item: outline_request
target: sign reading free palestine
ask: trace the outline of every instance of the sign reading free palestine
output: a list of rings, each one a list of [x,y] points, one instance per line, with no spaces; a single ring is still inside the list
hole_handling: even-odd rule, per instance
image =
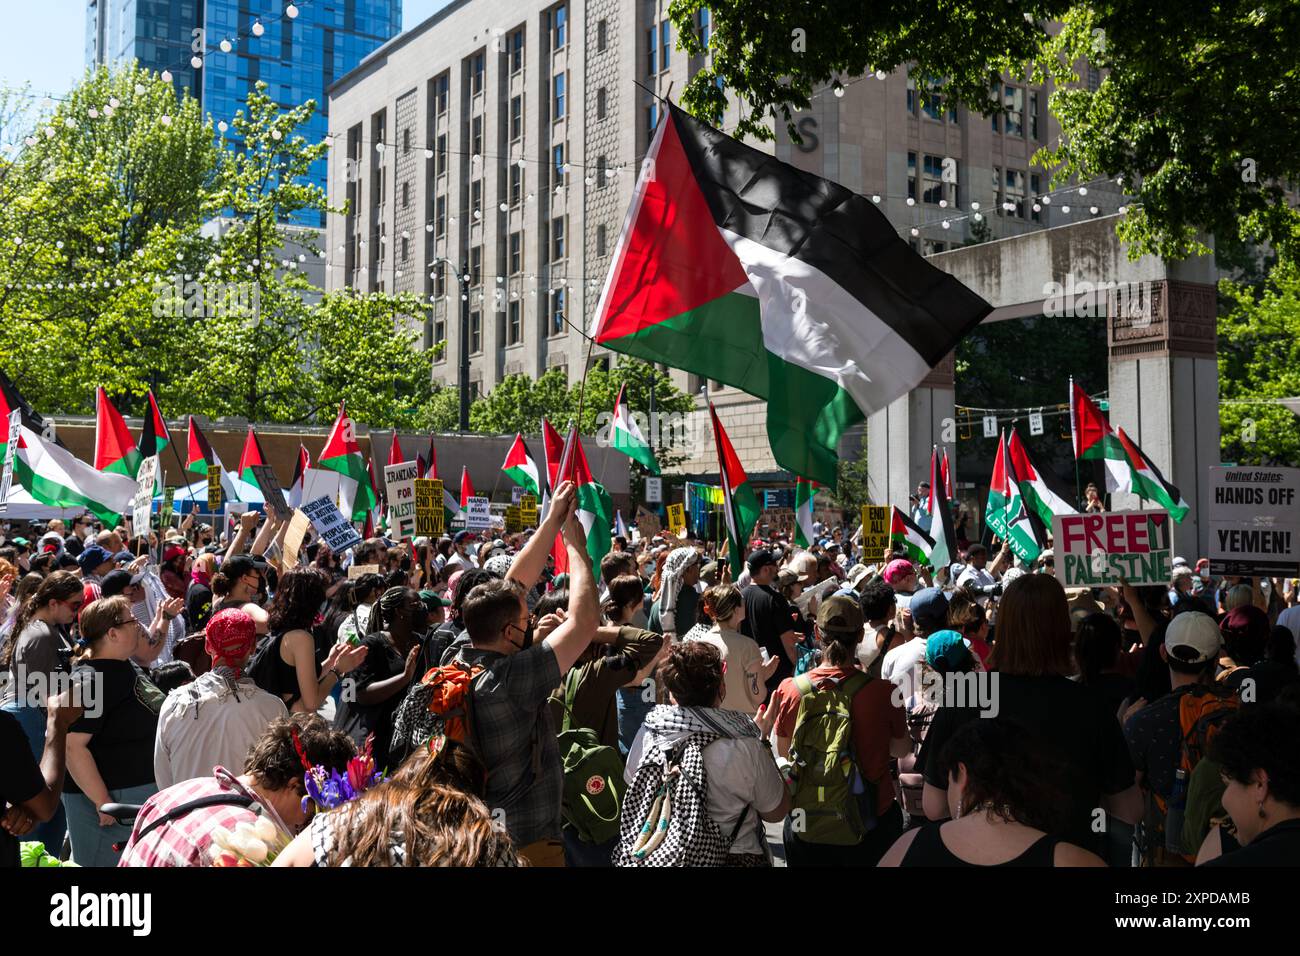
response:
[[[1133,585],[1169,584],[1172,572],[1171,521],[1165,510],[1055,515],[1052,519],[1056,577],[1064,588],[1118,585],[1122,579]]]

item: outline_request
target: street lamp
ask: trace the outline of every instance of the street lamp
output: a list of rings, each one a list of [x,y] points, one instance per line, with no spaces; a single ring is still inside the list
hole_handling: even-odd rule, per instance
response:
[[[471,277],[467,265],[463,263],[461,267],[456,273],[458,287],[461,292],[460,317],[459,370],[459,431],[464,433],[469,431],[470,388],[469,313],[469,293]],[[456,269],[455,265],[447,257],[438,257],[432,260],[432,264]]]

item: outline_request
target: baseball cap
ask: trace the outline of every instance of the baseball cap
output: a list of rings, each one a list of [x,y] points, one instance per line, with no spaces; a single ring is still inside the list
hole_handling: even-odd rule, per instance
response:
[[[916,573],[913,563],[906,559],[894,559],[887,564],[883,573],[885,582],[891,584],[898,582],[908,576]]]
[[[453,539],[454,544],[459,544],[473,537],[473,533],[468,530],[462,530],[457,532]]]
[[[948,600],[941,588],[931,587],[916,592],[911,598],[909,606],[913,620],[917,627],[928,634],[944,629],[947,623],[948,611]]]
[[[164,547],[162,558],[164,563],[173,559],[186,553],[186,549],[180,545],[173,544]]]
[[[931,634],[926,641],[926,663],[938,670],[947,673],[968,669],[973,663],[973,657],[969,644],[958,631],[946,629]]]
[[[105,549],[97,544],[84,549],[76,560],[82,571],[91,571],[105,563],[112,561],[112,555]]]
[[[1221,647],[1221,633],[1213,618],[1201,612],[1189,611],[1176,615],[1167,627],[1164,644],[1168,657],[1184,664],[1202,664],[1216,657]]]
[[[15,537],[10,539],[13,544],[20,547],[29,547],[29,542],[26,538],[20,537]]]
[[[438,607],[449,607],[451,602],[440,596],[437,592],[429,590],[421,590],[419,593],[420,600],[425,604],[426,608],[431,610]]]
[[[220,564],[218,569],[224,576],[232,581],[251,573],[265,574],[268,566],[266,562],[248,555],[237,555],[227,559]]]
[[[765,549],[761,549],[754,552],[749,556],[747,564],[751,574],[757,573],[761,569],[766,566],[776,564],[776,560],[771,551]]]
[[[118,568],[105,575],[100,584],[101,597],[106,598],[112,597],[122,594],[133,582],[133,577],[128,571]]]
[[[820,604],[817,614],[817,625],[824,632],[830,634],[846,634],[861,633],[864,626],[864,617],[858,601],[846,595],[834,594]]]

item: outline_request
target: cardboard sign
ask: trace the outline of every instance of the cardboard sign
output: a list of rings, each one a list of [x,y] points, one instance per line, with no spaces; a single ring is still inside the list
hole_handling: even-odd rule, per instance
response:
[[[443,504],[443,482],[439,479],[415,479],[413,483],[415,530],[415,535],[435,537],[445,533],[445,514]]]
[[[164,490],[163,499],[160,511],[159,527],[164,528],[169,527],[171,523],[174,511],[174,504],[175,488],[169,487]]]
[[[646,502],[652,504],[662,503],[662,478],[658,477],[646,477],[645,481],[646,497]]]
[[[304,472],[302,502],[309,502],[321,497],[328,497],[332,501],[338,502],[340,487],[340,473],[325,469],[309,468]]]
[[[469,530],[485,530],[491,526],[491,518],[490,499],[482,496],[472,496],[467,499],[465,519],[465,527]]]
[[[861,548],[864,562],[868,564],[878,563],[886,550],[890,547],[890,530],[891,508],[884,506],[866,505],[861,507],[862,541]]]
[[[1296,576],[1300,571],[1300,469],[1247,466],[1232,467],[1212,466],[1209,470],[1209,555],[1211,573],[1257,577]]]
[[[221,465],[209,465],[207,472],[207,480],[208,484],[207,493],[208,512],[214,515],[218,513],[222,500],[221,473]]]
[[[7,444],[2,474],[0,474],[0,514],[4,513],[7,508],[7,500],[11,489],[14,463],[21,433],[21,408],[14,408],[9,418]]]
[[[153,497],[156,485],[159,460],[157,454],[143,460],[137,474],[137,491],[133,502],[132,525],[132,534],[138,536],[149,536]]]
[[[520,496],[520,520],[522,528],[538,528],[538,510],[536,497],[530,494]]]
[[[300,562],[300,552],[306,536],[312,525],[308,516],[300,509],[295,509],[286,530],[284,541],[284,566],[289,567],[296,567]]]
[[[278,520],[287,521],[292,517],[293,512],[286,502],[283,492],[271,466],[263,464],[250,466],[257,484],[263,495],[266,506],[267,512],[274,515]]]
[[[1168,585],[1172,574],[1171,519],[1165,510],[1121,511],[1098,514],[1053,515],[1053,533],[1056,577],[1064,588],[1119,585],[1121,577],[1134,585]]]
[[[305,504],[301,510],[306,514],[312,525],[332,552],[341,553],[361,543],[363,539],[350,522],[344,517],[333,500],[327,497],[320,497]]]
[[[520,508],[517,504],[512,504],[506,508],[504,516],[504,526],[507,533],[517,533],[522,530],[521,513]]]
[[[679,503],[667,505],[668,525],[669,529],[674,536],[681,536],[686,530],[685,508],[684,504]]]
[[[419,466],[416,461],[410,461],[384,467],[384,476],[387,494],[389,528],[399,537],[406,537],[414,534],[415,524],[415,499],[414,482],[418,476]]]
[[[380,567],[378,564],[370,564],[366,565],[353,565],[349,567],[347,575],[348,580],[355,580],[366,574],[380,574]]]
[[[642,506],[638,505],[634,521],[640,536],[646,539],[650,539],[660,532],[662,525],[658,515]]]

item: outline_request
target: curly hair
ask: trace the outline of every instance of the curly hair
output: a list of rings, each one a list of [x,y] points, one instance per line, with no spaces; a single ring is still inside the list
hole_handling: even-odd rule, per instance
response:
[[[1230,779],[1242,784],[1250,783],[1252,774],[1259,769],[1267,775],[1269,792],[1276,799],[1294,808],[1300,808],[1300,710],[1284,701],[1242,708],[1225,722],[1210,743],[1210,756],[1222,765],[1222,772]]]
[[[348,734],[333,729],[329,723],[316,714],[295,713],[273,719],[251,749],[245,761],[244,772],[255,777],[259,785],[270,790],[288,790],[296,784],[300,789],[306,772],[294,741],[295,730],[309,763],[346,773],[347,762],[355,755],[356,745]]]
[[[327,589],[325,575],[317,569],[309,567],[290,568],[278,583],[274,599],[269,611],[269,628],[272,633],[281,634],[294,630],[311,630],[321,606],[325,602]]]
[[[711,707],[716,703],[723,680],[722,660],[719,651],[711,644],[700,641],[674,644],[666,661],[662,664],[660,673],[665,686],[679,706],[692,706]]]

